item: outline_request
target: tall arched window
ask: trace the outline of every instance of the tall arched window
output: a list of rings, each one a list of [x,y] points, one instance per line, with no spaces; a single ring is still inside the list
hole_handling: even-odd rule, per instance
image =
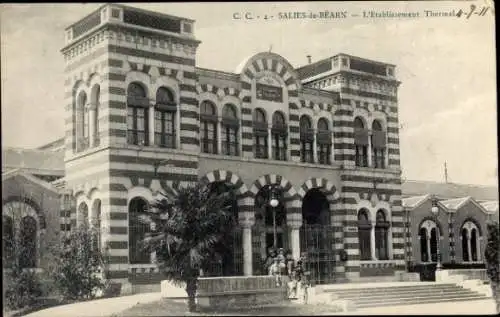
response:
[[[287,161],[287,127],[284,115],[280,112],[276,111],[273,115],[272,120],[272,152],[274,160]]]
[[[371,260],[371,238],[370,238],[372,226],[369,217],[369,212],[365,209],[361,209],[358,213],[358,233],[360,253],[360,260]]]
[[[363,121],[359,116],[354,119],[354,131],[355,153],[355,162],[356,166],[363,167],[368,167],[368,131],[365,127]]]
[[[93,242],[93,246],[94,250],[101,250],[101,202],[100,200],[96,200],[93,205],[93,211],[92,226],[94,233]]]
[[[321,118],[318,120],[317,131],[317,138],[316,136],[317,144],[317,151],[318,163],[323,164],[330,164],[331,152],[331,146],[332,142],[331,138],[331,134],[329,130],[329,124],[326,118]]]
[[[257,158],[264,159],[268,158],[268,129],[266,116],[265,112],[261,109],[255,109],[253,115],[253,123],[254,145],[254,157]]]
[[[32,216],[26,216],[21,219],[20,230],[20,256],[19,263],[22,268],[36,268],[37,250],[37,222]]]
[[[76,112],[76,151],[82,151],[88,148],[89,144],[89,115],[87,107],[86,108],[87,102],[87,95],[83,90],[78,95],[77,99]]]
[[[216,106],[212,102],[208,101],[202,101],[200,108],[201,136],[201,142],[202,152],[207,153],[213,154],[217,154],[217,113]]]
[[[379,210],[376,214],[375,238],[376,244],[376,255],[377,259],[382,260],[389,260],[388,247],[389,242],[388,235],[388,231],[390,224],[386,218],[385,211]]]
[[[475,261],[479,261],[481,252],[480,239],[480,228],[472,220],[468,220],[464,222],[461,231],[462,249],[463,261],[466,262]]]
[[[426,219],[420,226],[419,233],[421,257],[421,262],[437,262],[437,253],[438,255],[440,229],[439,225],[434,221],[430,219]]]
[[[134,264],[147,264],[151,263],[150,251],[145,248],[143,242],[146,235],[150,230],[150,226],[142,221],[140,219],[140,215],[148,211],[148,204],[144,199],[137,197],[131,200],[129,204],[129,263]]]
[[[463,228],[461,232],[462,247],[462,251],[463,261],[465,262],[469,262],[470,260],[469,254],[468,241],[470,241],[468,235],[466,228]]]
[[[221,140],[222,154],[226,155],[235,156],[239,156],[238,135],[239,123],[237,115],[235,106],[231,104],[226,104],[223,109],[222,120]]]
[[[84,225],[87,226],[89,225],[88,220],[88,207],[86,203],[84,202],[83,202],[78,206],[77,215],[77,225],[80,226]]]
[[[149,101],[147,97],[146,91],[140,83],[130,83],[127,90],[127,108],[128,112],[127,119],[127,138],[129,144],[140,145],[149,145],[149,122],[148,117]]]
[[[4,258],[3,265],[5,267],[10,267],[12,264],[14,252],[14,226],[12,217],[7,216],[3,216],[2,219],[3,228],[2,232],[3,240],[2,239],[3,245],[3,260]]]
[[[381,124],[378,120],[374,120],[372,126],[371,144],[372,146],[372,163],[374,168],[385,168],[385,156],[386,140],[386,136]]]
[[[94,113],[92,118],[89,119],[93,121],[93,131],[91,131],[92,139],[93,137],[94,146],[98,146],[100,142],[99,129],[99,117],[100,95],[100,87],[97,83],[92,87],[91,96],[91,106],[93,110],[94,108]]]
[[[176,116],[177,106],[172,91],[164,87],[159,87],[156,93],[155,116],[155,145],[168,148],[176,148]]]
[[[421,255],[421,262],[429,262],[430,260],[428,256],[427,243],[427,229],[423,227],[422,226],[419,230],[420,251]]]
[[[311,121],[309,117],[303,114],[300,119],[300,127],[301,157],[301,162],[313,163],[314,161],[313,152],[314,132],[312,128]]]

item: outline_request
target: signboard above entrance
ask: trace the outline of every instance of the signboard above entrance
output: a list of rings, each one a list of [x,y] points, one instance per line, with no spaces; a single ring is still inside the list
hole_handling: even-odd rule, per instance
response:
[[[278,102],[283,102],[283,92],[281,87],[278,87],[270,85],[260,83],[256,83],[256,95],[257,99],[265,100],[269,101]]]

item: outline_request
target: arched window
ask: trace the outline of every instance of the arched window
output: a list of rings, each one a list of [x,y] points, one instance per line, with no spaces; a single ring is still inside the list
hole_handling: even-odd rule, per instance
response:
[[[355,158],[355,162],[356,166],[363,167],[368,167],[368,130],[366,129],[362,120],[359,116],[354,119],[354,126]]]
[[[221,140],[222,154],[226,155],[235,156],[239,156],[238,149],[238,135],[239,123],[238,118],[236,112],[235,106],[230,104],[226,104],[223,109],[222,120]]]
[[[467,229],[465,228],[463,228],[461,232],[462,248],[462,252],[463,260],[464,262],[468,262],[470,261],[468,243],[469,239]]]
[[[76,116],[76,141],[77,151],[82,151],[88,148],[89,144],[89,113],[87,107],[86,108],[87,102],[87,94],[82,90],[77,97]]]
[[[318,120],[317,131],[317,151],[318,163],[323,164],[330,164],[331,152],[331,146],[332,142],[331,138],[331,134],[329,130],[329,124],[326,118],[321,118]]]
[[[150,251],[144,248],[143,241],[146,235],[150,230],[150,226],[142,221],[140,219],[140,215],[146,213],[149,207],[147,202],[144,199],[137,197],[131,200],[129,204],[129,263],[134,264],[147,264],[151,263]]]
[[[440,228],[438,224],[432,220],[426,219],[420,226],[419,233],[419,237],[421,245],[421,262],[437,262],[438,258],[438,253],[440,234]]]
[[[421,255],[421,262],[429,262],[430,260],[428,256],[427,241],[427,229],[423,227],[422,226],[419,230],[420,249]]]
[[[272,151],[274,160],[287,161],[287,127],[284,115],[280,112],[276,111],[273,115],[272,120]]]
[[[100,87],[97,83],[92,87],[91,96],[91,106],[94,110],[94,117],[89,119],[93,121],[93,131],[91,131],[92,136],[93,138],[94,146],[98,146],[100,142],[99,129],[99,117],[100,95]]]
[[[77,225],[80,226],[84,225],[87,226],[89,225],[88,220],[88,207],[86,203],[82,202],[78,207],[77,216]]]
[[[430,243],[431,261],[433,262],[437,262],[437,255],[438,243],[437,228],[432,228],[430,232]]]
[[[207,153],[213,154],[217,154],[217,113],[216,106],[212,102],[208,101],[202,101],[200,108],[201,134],[201,138],[202,152]]]
[[[164,87],[159,87],[156,93],[155,116],[155,145],[161,147],[172,148],[176,148],[176,114],[177,108],[173,93],[168,89]]]
[[[253,115],[253,123],[254,145],[254,157],[257,158],[264,159],[268,158],[268,128],[267,123],[266,116],[265,112],[261,109],[255,109]]]
[[[96,200],[93,205],[93,217],[91,222],[92,224],[92,228],[94,233],[93,242],[93,246],[94,250],[101,250],[101,202],[100,200]]]
[[[21,219],[20,230],[20,256],[19,263],[22,268],[36,268],[37,250],[37,222],[32,216],[26,216]]]
[[[362,208],[358,213],[358,233],[360,253],[360,260],[371,260],[371,238],[370,238],[372,226],[370,221],[369,216],[368,210]]]
[[[471,231],[471,253],[472,261],[478,261],[477,246],[476,241],[478,240],[477,231],[474,227]]]
[[[14,226],[12,217],[6,216],[2,216],[3,224],[3,228],[2,232],[3,240],[3,260],[4,258],[3,265],[5,267],[11,267],[14,256]]]
[[[385,168],[385,160],[386,136],[381,124],[378,120],[374,120],[372,126],[371,144],[372,146],[372,163],[374,168]]]
[[[300,131],[301,153],[301,162],[313,163],[314,161],[313,152],[314,132],[312,128],[311,121],[309,117],[303,114],[300,119]]]
[[[127,138],[129,144],[140,145],[149,145],[149,132],[148,124],[149,126],[148,113],[149,103],[146,92],[142,85],[136,83],[132,83],[128,85],[127,94],[127,108],[128,112],[127,119]]]
[[[375,237],[376,245],[376,256],[378,260],[389,260],[388,247],[389,242],[388,235],[388,230],[390,225],[386,218],[384,211],[380,210],[376,213]]]
[[[475,261],[479,261],[481,252],[480,239],[480,229],[472,220],[468,220],[463,224],[461,232],[462,248],[463,261],[466,262]]]

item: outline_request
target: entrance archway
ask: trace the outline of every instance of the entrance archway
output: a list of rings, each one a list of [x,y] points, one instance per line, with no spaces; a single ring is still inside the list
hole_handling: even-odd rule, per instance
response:
[[[330,224],[330,203],[325,195],[320,188],[312,188],[306,192],[302,202],[302,214],[303,224],[300,232],[301,248],[307,255],[306,258],[307,268],[311,273],[311,279],[316,284],[328,284],[334,281],[335,264],[334,241],[334,232],[333,228]]]
[[[242,236],[242,231],[238,223],[238,215],[239,209],[235,191],[236,190],[234,185],[223,181],[219,181],[208,184],[210,191],[215,195],[219,195],[228,192],[234,192],[232,198],[226,201],[226,203],[230,210],[231,218],[231,223],[227,231],[227,235],[224,239],[228,242],[218,250],[222,257],[210,267],[208,271],[203,273],[206,276],[239,276],[243,275],[243,259]]]
[[[265,185],[257,193],[255,197],[255,225],[258,230],[255,233],[260,243],[260,250],[257,250],[261,259],[265,259],[267,257],[269,249],[277,249],[282,248],[286,250],[290,248],[286,223],[286,208],[285,203],[283,200],[283,189],[277,185]],[[275,207],[271,206],[270,202],[273,197],[277,199],[278,203]]]

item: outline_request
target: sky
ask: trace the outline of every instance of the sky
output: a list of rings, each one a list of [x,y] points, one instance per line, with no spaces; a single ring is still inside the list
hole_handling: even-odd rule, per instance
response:
[[[476,5],[478,11],[491,3],[484,0],[471,2],[460,1],[398,2],[313,2],[219,3],[128,3],[128,5],[188,18],[195,20],[195,35],[201,42],[197,52],[196,66],[231,72],[245,59],[259,52],[271,50],[287,59],[295,68],[307,63],[306,55],[311,55],[313,61],[325,58],[341,52],[397,65],[396,76],[401,82],[398,94],[400,129],[401,162],[404,178],[416,180],[444,181],[444,162],[448,163],[448,181],[457,183],[497,185],[496,73],[494,19],[490,9],[484,16],[474,15],[470,17],[424,17],[424,10],[441,11],[463,10],[469,12],[471,3]],[[2,146],[33,148],[61,137],[64,133],[63,73],[64,61],[60,51],[64,44],[64,28],[75,22],[99,7],[101,3],[73,4],[1,4],[0,9],[1,43],[1,58]],[[347,18],[335,19],[277,19],[280,12],[347,12]],[[419,12],[419,18],[363,18],[363,11]],[[254,17],[268,15],[274,19],[234,20],[234,12],[244,16],[248,11]]]

